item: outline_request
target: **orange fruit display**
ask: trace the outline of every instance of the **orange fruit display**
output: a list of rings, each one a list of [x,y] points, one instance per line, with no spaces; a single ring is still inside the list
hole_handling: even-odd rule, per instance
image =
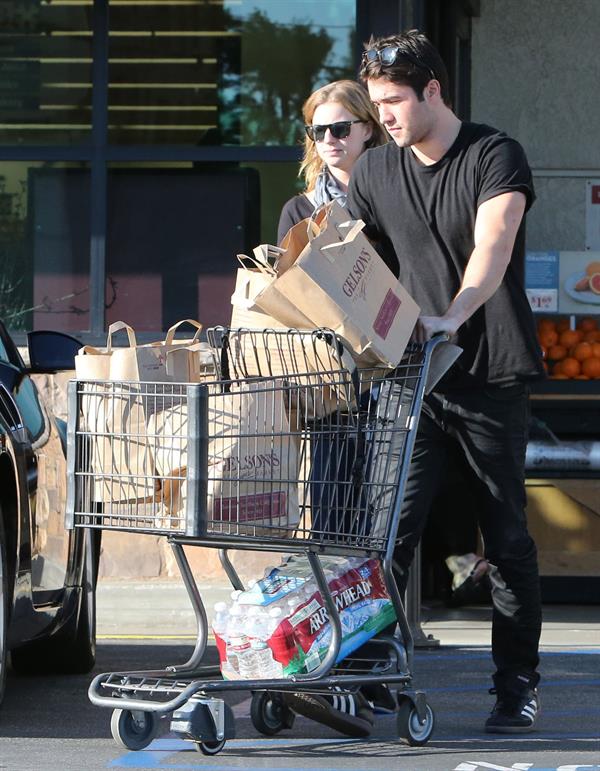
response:
[[[547,318],[543,318],[538,321],[537,326],[538,333],[540,334],[545,331],[556,331],[556,325],[554,321]]]
[[[564,346],[560,345],[554,345],[548,349],[547,354],[547,358],[553,361],[559,361],[565,358],[567,354],[567,350]]]
[[[600,358],[596,357],[590,357],[583,361],[581,365],[581,373],[591,379],[600,379]]]
[[[555,345],[558,341],[558,333],[553,330],[544,330],[540,332],[539,337],[540,344],[547,349]]]
[[[574,346],[581,340],[582,336],[582,332],[578,330],[572,330],[568,329],[560,333],[559,338],[559,343],[568,349],[572,348]]]
[[[567,357],[560,362],[560,374],[564,375],[568,378],[573,378],[581,373],[581,364],[576,358],[572,357]]]
[[[572,379],[583,380],[600,379],[600,320],[589,316],[578,319],[575,330],[571,328],[573,317],[546,317],[537,320],[537,334],[545,369],[551,379]],[[598,291],[600,294],[600,262],[598,262]]]
[[[589,318],[584,318],[578,321],[576,328],[584,332],[589,332],[596,331],[598,328],[597,322],[595,319],[587,317]]]
[[[591,343],[600,342],[600,331],[596,330],[585,332],[583,334],[583,341]]]
[[[572,347],[569,353],[569,355],[581,362],[593,356],[593,352],[592,345],[587,342],[581,342]]]

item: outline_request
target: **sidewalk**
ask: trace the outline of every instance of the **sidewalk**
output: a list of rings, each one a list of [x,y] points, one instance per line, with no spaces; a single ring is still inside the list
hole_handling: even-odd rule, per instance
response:
[[[97,592],[97,633],[100,638],[127,636],[195,636],[195,625],[193,612],[182,582],[175,580],[116,581],[100,580]],[[475,606],[450,610],[441,605],[436,607],[423,606],[421,614],[421,622],[424,635],[431,635],[443,645],[462,646],[489,646],[491,642],[491,609],[485,606]],[[541,643],[542,647],[579,648],[600,648],[600,605],[547,605],[544,609],[544,621]],[[199,588],[210,620],[215,602],[229,599],[230,588],[221,583],[210,582]]]

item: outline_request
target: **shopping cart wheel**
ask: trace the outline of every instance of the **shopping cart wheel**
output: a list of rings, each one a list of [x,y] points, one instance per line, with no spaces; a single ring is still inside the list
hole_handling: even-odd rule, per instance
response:
[[[195,742],[196,746],[196,749],[205,755],[215,755],[219,753],[223,748],[226,742],[226,738],[218,741],[205,741]]]
[[[116,743],[123,748],[131,750],[141,750],[148,746],[156,736],[158,724],[158,717],[154,712],[134,711],[118,708],[113,710],[111,718],[111,733]]]
[[[434,714],[432,708],[426,703],[424,703],[424,720],[420,719],[417,709],[413,701],[409,697],[398,695],[397,729],[399,738],[404,740],[411,746],[421,746],[426,744],[430,738],[432,734],[434,726]]]
[[[251,703],[250,716],[253,724],[257,731],[268,736],[274,736],[284,729],[292,727],[294,720],[294,714],[285,704],[280,694],[274,694],[268,691],[259,691],[253,693]]]

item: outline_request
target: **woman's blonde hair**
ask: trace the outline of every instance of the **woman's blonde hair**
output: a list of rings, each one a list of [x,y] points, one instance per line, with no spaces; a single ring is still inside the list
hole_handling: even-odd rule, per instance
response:
[[[316,107],[329,102],[339,102],[344,108],[363,121],[371,126],[372,134],[365,144],[365,149],[383,144],[388,141],[387,133],[380,123],[376,112],[364,87],[355,81],[347,80],[339,80],[326,85],[313,92],[303,105],[302,113],[305,125],[311,125]],[[304,140],[304,150],[303,159],[300,166],[299,175],[305,178],[307,192],[313,190],[318,176],[323,166],[323,162],[317,153],[315,143],[306,136]]]

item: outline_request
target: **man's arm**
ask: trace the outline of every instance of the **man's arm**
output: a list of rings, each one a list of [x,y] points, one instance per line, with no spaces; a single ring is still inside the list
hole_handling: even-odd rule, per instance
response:
[[[424,316],[420,317],[413,333],[413,340],[423,343],[437,333],[455,334],[461,325],[474,314],[477,309],[489,299],[500,286],[511,257],[516,237],[526,207],[526,196],[520,192],[507,192],[494,197],[481,204],[477,211],[474,234],[475,247],[469,258],[461,286],[453,301],[443,316]]]

